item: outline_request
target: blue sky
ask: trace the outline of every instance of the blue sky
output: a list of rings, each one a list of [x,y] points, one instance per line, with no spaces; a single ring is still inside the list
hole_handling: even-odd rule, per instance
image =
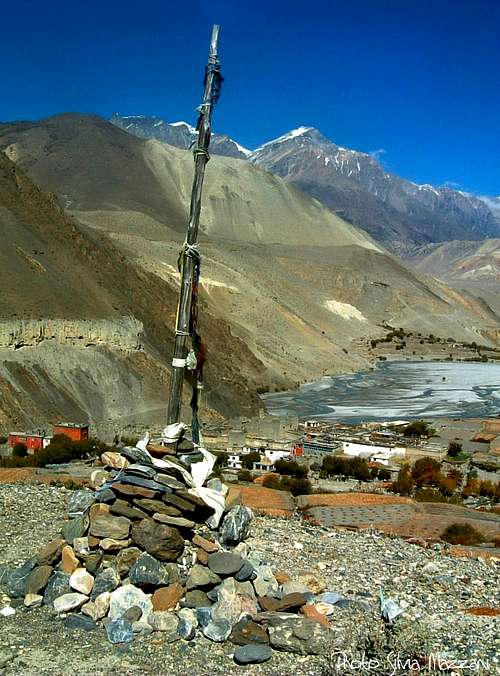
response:
[[[34,119],[64,111],[158,115],[170,121],[181,119],[194,122],[201,93],[201,80],[212,22],[222,24],[220,49],[225,85],[213,118],[215,128],[251,148],[300,125],[315,126],[336,143],[368,152],[380,150],[380,159],[388,169],[417,182],[446,183],[482,194],[500,195],[500,3],[495,0],[378,0],[261,2],[243,0],[181,3],[131,0],[80,3],[19,1],[4,5],[2,15],[0,120]]]

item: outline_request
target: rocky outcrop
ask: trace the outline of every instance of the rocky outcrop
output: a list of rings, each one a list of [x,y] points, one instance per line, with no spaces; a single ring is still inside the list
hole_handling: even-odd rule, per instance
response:
[[[142,323],[131,317],[125,317],[120,319],[112,320],[97,319],[93,320],[47,319],[34,319],[0,320],[0,349],[7,348],[18,349],[24,347],[33,347],[45,342],[68,346],[86,347],[105,346],[111,349],[116,349],[134,352],[142,349],[141,336],[143,329]]]

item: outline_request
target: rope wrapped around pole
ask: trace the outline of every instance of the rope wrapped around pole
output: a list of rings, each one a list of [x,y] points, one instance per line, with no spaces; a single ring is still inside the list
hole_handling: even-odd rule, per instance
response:
[[[168,407],[167,424],[180,422],[182,391],[188,354],[191,348],[197,359],[196,368],[191,369],[193,389],[191,404],[193,414],[192,435],[196,444],[199,440],[199,429],[197,416],[199,391],[202,386],[202,371],[206,350],[197,328],[198,315],[197,298],[201,259],[197,248],[202,190],[206,164],[210,158],[208,150],[211,136],[211,116],[213,106],[219,99],[223,78],[220,72],[220,64],[218,56],[219,25],[213,25],[209,55],[204,78],[204,94],[203,101],[199,108],[199,115],[197,123],[198,141],[193,151],[194,157],[194,174],[192,188],[189,218],[185,243],[179,257],[179,268],[181,275],[181,284],[175,331],[175,343],[172,364],[172,375]],[[187,341],[191,337],[191,347]]]

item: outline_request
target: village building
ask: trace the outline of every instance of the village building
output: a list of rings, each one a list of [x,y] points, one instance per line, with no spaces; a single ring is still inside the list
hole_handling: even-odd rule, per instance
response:
[[[73,441],[82,441],[89,438],[89,425],[84,423],[64,422],[60,422],[53,426],[53,435],[63,434],[69,437]]]
[[[32,454],[43,449],[50,443],[52,436],[48,435],[45,430],[41,429],[29,432],[11,432],[8,436],[8,444],[11,449],[13,448],[18,444],[23,444],[27,447],[29,455]]]

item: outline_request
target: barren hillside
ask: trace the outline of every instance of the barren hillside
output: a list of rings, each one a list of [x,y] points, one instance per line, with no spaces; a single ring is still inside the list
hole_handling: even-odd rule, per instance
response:
[[[480,342],[498,334],[499,319],[486,305],[429,278],[412,272],[366,235],[284,181],[251,164],[227,157],[212,157],[207,169],[202,216],[202,316],[209,343],[213,378],[227,393],[234,387],[242,396],[247,385],[239,385],[238,372],[250,388],[284,385],[311,380],[323,374],[356,370],[370,365],[358,339],[384,334],[383,323]],[[177,258],[187,217],[193,168],[192,153],[157,142],[136,138],[96,117],[68,114],[36,122],[0,126],[0,147],[44,189],[56,193],[63,204],[92,235],[101,251],[120,249],[122,257],[114,272],[130,270],[155,286],[155,304],[159,294],[170,310],[157,309],[132,285],[135,295],[128,294],[128,314],[167,333],[173,324],[174,304],[172,289],[178,287]],[[223,340],[230,331],[241,341]],[[240,396],[232,402],[238,407],[245,397]],[[256,401],[248,395],[245,403]]]

